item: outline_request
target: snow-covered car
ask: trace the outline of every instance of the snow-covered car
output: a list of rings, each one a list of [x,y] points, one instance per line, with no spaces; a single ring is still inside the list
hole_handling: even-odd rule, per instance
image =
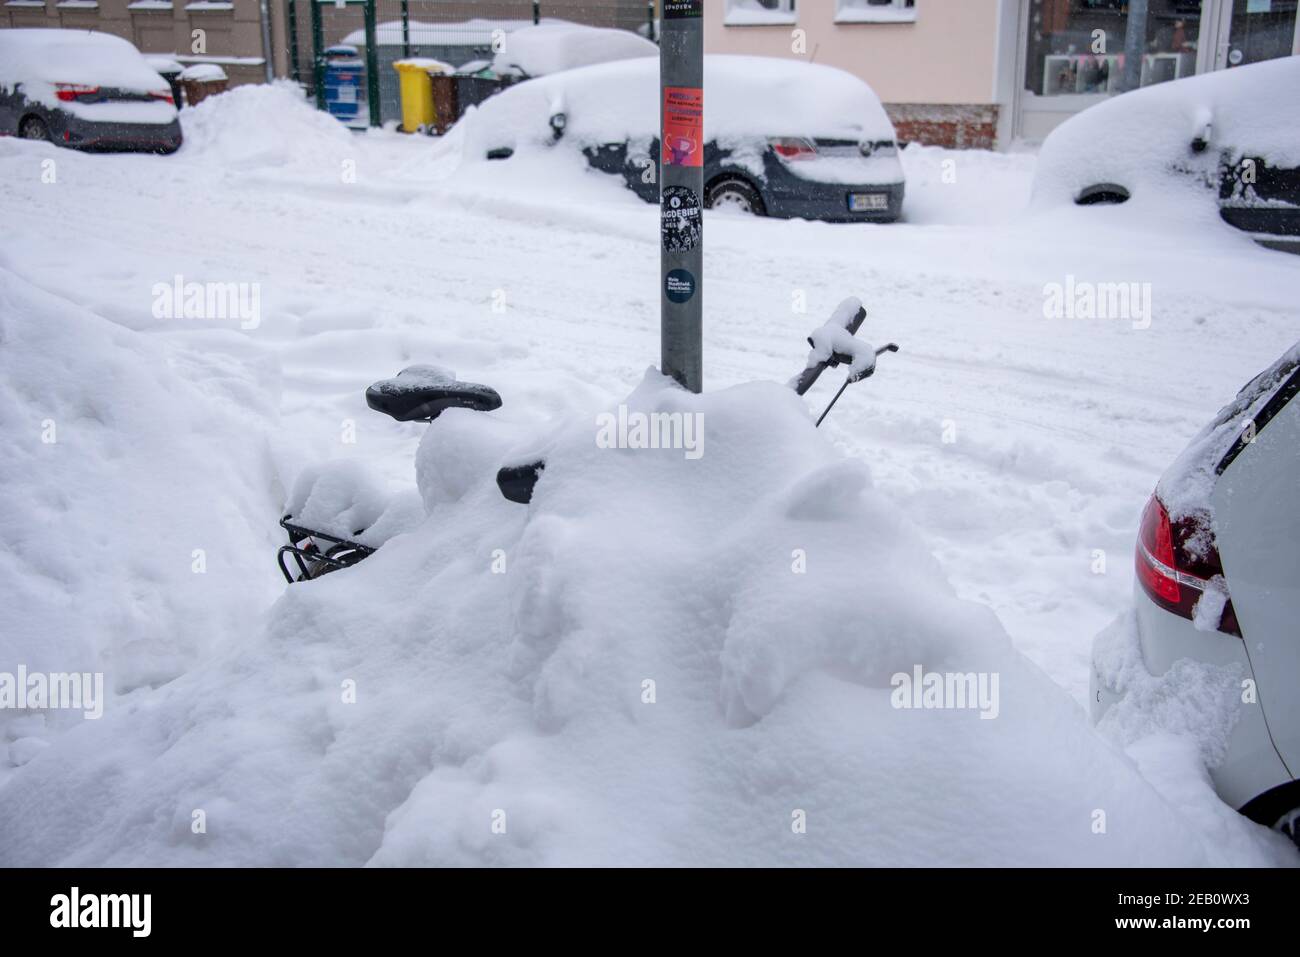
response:
[[[566,22],[546,22],[521,28],[506,34],[492,61],[492,68],[497,75],[514,75],[526,77],[537,77],[607,62],[658,56],[658,48],[653,42],[626,30],[596,27]]]
[[[1082,206],[1131,203],[1153,217],[1166,215],[1171,207],[1182,206],[1216,215],[1267,245],[1300,250],[1300,95],[1300,57],[1287,57],[1143,88],[1100,103],[1070,118],[1050,134],[1042,146],[1034,187],[1034,203],[1051,206],[1074,203]]]
[[[1182,723],[1209,723],[1223,739],[1222,752],[1209,770],[1220,797],[1249,818],[1300,839],[1300,696],[1300,501],[1300,346],[1299,342],[1269,368],[1249,382],[1196,438],[1161,478],[1142,515],[1136,549],[1135,611],[1102,633],[1094,643],[1090,701],[1093,721],[1100,722],[1148,676],[1184,671],[1183,686],[1195,689],[1187,700],[1165,693],[1145,695],[1164,711],[1192,708],[1201,714],[1176,716]]]
[[[724,207],[760,215],[839,221],[893,221],[901,216],[905,182],[893,126],[875,93],[861,80],[835,68],[776,58],[706,55],[702,143],[668,144],[672,148],[702,149],[706,208]],[[623,177],[628,187],[648,202],[658,202],[660,95],[658,58],[639,58],[566,71],[520,83],[488,101],[467,122],[465,155],[504,159],[526,150],[577,147],[594,168]]]
[[[0,135],[13,135],[85,150],[137,149],[165,153],[174,152],[182,144],[182,134],[171,88],[130,42],[116,36],[93,31],[37,28],[0,30]]]

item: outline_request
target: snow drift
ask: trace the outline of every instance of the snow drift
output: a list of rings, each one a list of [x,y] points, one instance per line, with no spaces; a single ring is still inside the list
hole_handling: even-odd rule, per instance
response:
[[[1200,864],[1222,859],[1097,735],[1065,694],[1017,653],[989,609],[956,598],[918,536],[873,488],[867,467],[837,454],[791,390],[763,382],[692,397],[652,372],[625,403],[627,414],[702,415],[706,455],[692,460],[679,449],[597,448],[595,421],[572,422],[546,439],[547,465],[528,508],[504,502],[492,481],[495,464],[517,455],[529,438],[496,417],[451,409],[427,429],[419,459],[483,464],[475,476],[420,469],[428,520],[357,567],[286,591],[264,629],[224,656],[150,693],[112,701],[103,720],[84,723],[32,758],[6,786],[0,829],[0,864],[861,864]],[[896,673],[997,675],[997,713],[893,707]],[[1093,833],[1098,808],[1108,816],[1106,834]],[[201,809],[207,832],[190,827]]]
[[[184,109],[180,115],[185,139],[181,155],[199,154],[222,168],[238,170],[301,167],[316,171],[328,170],[337,180],[342,161],[356,158],[352,132],[327,113],[315,109],[305,99],[301,90],[288,80],[271,83],[243,85]]]
[[[170,681],[216,649],[247,636],[276,595],[272,587],[250,589],[242,567],[249,554],[263,554],[270,544],[264,519],[279,497],[265,434],[278,413],[255,398],[276,386],[269,368],[233,367],[221,358],[176,349],[126,330],[34,287],[0,265],[0,670],[105,672],[108,691],[118,694]],[[53,711],[29,715],[0,709],[0,779],[8,769],[7,740],[40,737],[79,716]]]

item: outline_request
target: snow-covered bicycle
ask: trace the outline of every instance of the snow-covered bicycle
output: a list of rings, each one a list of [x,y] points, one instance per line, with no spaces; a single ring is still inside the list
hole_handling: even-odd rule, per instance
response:
[[[332,504],[323,516],[319,504],[311,514],[303,515],[305,503],[313,498],[315,482],[301,480],[280,523],[289,539],[278,551],[277,562],[288,583],[310,580],[353,565],[370,556],[397,527],[388,510],[366,505],[347,486],[314,497]],[[489,386],[461,381],[437,366],[419,365],[406,368],[394,377],[374,383],[365,391],[368,406],[401,422],[432,422],[446,409],[461,408],[490,413],[503,405],[500,395]],[[855,337],[867,314],[859,299],[849,298],[842,302],[827,321],[807,338],[810,349],[805,368],[788,383],[799,396],[808,393],[828,368],[847,367],[846,379],[815,423],[818,428],[849,386],[873,375],[879,355],[899,350],[893,342],[877,349]],[[502,495],[510,501],[527,505],[547,462],[540,458],[534,461],[500,468],[495,479]]]

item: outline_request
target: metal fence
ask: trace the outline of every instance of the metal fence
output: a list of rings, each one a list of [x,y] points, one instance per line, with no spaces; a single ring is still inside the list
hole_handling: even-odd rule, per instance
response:
[[[595,26],[625,29],[657,40],[655,0],[375,0],[377,70],[380,94],[380,123],[400,118],[398,78],[392,63],[405,57],[427,57],[459,66],[474,60],[493,58],[493,34],[548,20],[559,20]],[[324,0],[289,0],[290,74],[314,94],[316,77],[313,64],[320,51],[313,50],[312,3],[319,4],[322,49],[340,44],[365,48],[365,6],[355,3],[343,5]]]

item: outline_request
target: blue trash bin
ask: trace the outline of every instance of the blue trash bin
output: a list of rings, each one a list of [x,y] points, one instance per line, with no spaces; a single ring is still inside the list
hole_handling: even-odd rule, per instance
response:
[[[365,63],[359,56],[357,48],[349,45],[336,45],[325,49],[324,80],[326,110],[344,123],[353,124],[364,118],[363,107],[367,107],[364,88],[365,78]]]

